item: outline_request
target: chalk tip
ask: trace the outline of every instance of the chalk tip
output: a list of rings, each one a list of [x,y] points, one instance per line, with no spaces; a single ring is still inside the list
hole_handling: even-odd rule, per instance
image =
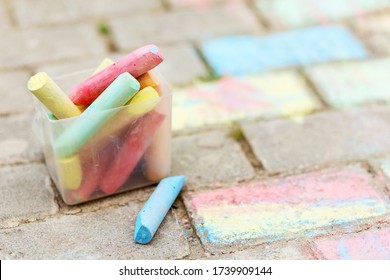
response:
[[[141,244],[147,244],[151,241],[152,237],[151,232],[145,227],[143,226],[142,225],[136,233],[134,239],[135,242]]]
[[[30,91],[35,91],[43,87],[47,82],[49,78],[48,74],[45,72],[40,72],[36,74],[29,79],[27,86]]]
[[[149,52],[154,54],[159,58],[161,59],[161,62],[164,58],[162,52],[160,48],[153,44],[148,45],[147,47],[149,50]]]
[[[153,236],[149,229],[143,225],[142,226],[142,221],[140,213],[137,217],[136,223],[135,227],[134,240],[136,243],[145,244],[149,243],[151,240]]]

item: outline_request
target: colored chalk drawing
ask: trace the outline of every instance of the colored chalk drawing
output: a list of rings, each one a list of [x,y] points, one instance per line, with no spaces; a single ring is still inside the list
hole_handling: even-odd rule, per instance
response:
[[[323,97],[331,106],[339,108],[363,104],[369,102],[380,101],[390,103],[390,81],[389,77],[390,69],[390,58],[385,59],[375,60],[361,62],[339,63],[337,64],[323,65],[308,68],[306,72]]]
[[[254,183],[225,189],[204,192],[193,195],[186,203],[192,209],[198,232],[203,242],[214,244],[228,244],[234,242],[241,242],[253,239],[264,239],[270,241],[294,234],[314,236],[323,227],[335,225],[342,225],[349,222],[385,214],[390,210],[388,202],[384,201],[373,189],[373,181],[370,175],[360,167],[351,166],[338,170],[331,170]]]
[[[321,239],[314,242],[314,248],[322,254],[325,259],[330,259],[334,260],[338,259],[351,260],[372,260],[383,259],[390,260],[390,231],[389,227],[384,229],[376,229],[366,232],[361,232],[356,234],[344,236],[339,239]]]
[[[292,117],[309,113],[320,107],[318,100],[312,96],[302,77],[295,73],[286,71],[284,72],[274,73],[265,75],[249,76],[241,78],[231,77],[226,77],[214,83],[206,83],[200,84],[192,88],[176,90],[173,95],[173,129],[177,130],[185,128],[198,127],[215,124],[225,123],[245,118],[268,117],[279,116]]]
[[[342,19],[355,16],[359,16],[373,11],[388,7],[390,7],[390,0],[315,0],[257,0],[256,5],[271,25],[271,26],[279,28],[291,28],[305,26],[316,23],[323,24]]]
[[[332,61],[352,59],[363,59],[367,57],[367,53],[360,41],[346,28],[339,26],[328,26],[324,27],[317,26],[309,28],[285,32],[261,37],[255,36],[235,36],[223,37],[206,41],[202,45],[202,51],[207,61],[217,75],[229,74],[238,76],[256,73],[261,73],[269,70],[295,66],[305,66],[317,63],[323,63]]]

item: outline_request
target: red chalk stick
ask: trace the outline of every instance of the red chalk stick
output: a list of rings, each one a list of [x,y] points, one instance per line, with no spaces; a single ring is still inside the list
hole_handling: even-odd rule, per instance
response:
[[[152,140],[154,133],[164,120],[165,116],[154,111],[152,111],[141,118],[132,126],[130,127],[128,132],[117,157],[105,174],[100,183],[100,190],[107,194],[111,194],[117,191],[120,186],[124,184],[142,157]]]
[[[154,45],[147,45],[136,50],[125,56],[115,63],[83,81],[71,89],[70,98],[76,105],[89,105],[121,74],[128,71],[132,76],[136,78],[140,76],[155,67],[163,61],[162,52]]]

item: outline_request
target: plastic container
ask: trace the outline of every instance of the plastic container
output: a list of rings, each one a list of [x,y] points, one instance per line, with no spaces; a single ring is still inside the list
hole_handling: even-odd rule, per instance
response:
[[[63,199],[66,204],[73,205],[152,184],[169,175],[171,162],[171,119],[172,97],[171,90],[161,75],[157,70],[153,70],[159,81],[159,85],[156,89],[159,93],[159,98],[86,115],[65,119],[53,120],[45,108],[39,101],[35,100],[35,115],[33,125],[33,129],[42,144],[48,171]],[[71,86],[78,83],[93,73],[92,69],[60,77],[54,80],[64,91],[69,93]],[[73,126],[77,126],[79,132],[68,142],[61,141],[65,131],[69,130]]]

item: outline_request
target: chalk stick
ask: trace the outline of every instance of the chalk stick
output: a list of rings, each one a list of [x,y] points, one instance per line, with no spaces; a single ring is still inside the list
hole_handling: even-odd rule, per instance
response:
[[[170,117],[167,116],[165,120],[158,129],[155,134],[151,144],[147,149],[145,153],[144,158],[146,163],[143,166],[143,172],[145,177],[152,182],[156,182],[169,175],[171,167],[171,126]],[[154,70],[147,72],[151,74],[153,81],[157,86],[155,87],[159,94],[159,95],[163,97],[164,93],[169,91],[164,83],[162,83],[158,75]],[[171,102],[168,102],[167,97],[164,97],[162,103],[155,109],[159,112],[166,113],[171,111]]]
[[[138,92],[130,101],[125,104],[125,107],[121,110],[102,127],[102,128],[84,145],[88,147],[96,145],[106,145],[103,143],[98,143],[105,139],[109,140],[109,136],[115,135],[122,129],[132,123],[138,117],[143,114],[145,114],[152,110],[160,101],[159,95],[156,90],[150,87],[146,87]]]
[[[117,157],[114,164],[108,169],[100,183],[100,190],[107,194],[115,193],[119,187],[124,184],[142,157],[146,149],[152,141],[154,133],[163,121],[165,117],[164,115],[152,111],[137,120],[136,123],[128,128],[128,132]]]
[[[59,120],[54,116],[55,115],[50,112],[47,113],[49,119],[52,120]]]
[[[139,89],[139,84],[137,80],[128,73],[123,73],[117,77],[113,83],[92,103],[74,123],[70,125],[56,141],[55,148],[59,156],[66,157],[73,154],[79,150],[81,146],[87,142],[104,124],[108,120],[117,112],[112,110],[104,111],[105,110],[121,106],[130,100]]]
[[[186,180],[186,176],[174,176],[162,179],[156,188],[137,216],[134,235],[134,241],[141,244],[146,244],[150,242],[167,213],[185,184]]]
[[[40,72],[30,78],[27,85],[30,92],[32,92],[49,111],[54,114],[57,119],[63,119],[78,116],[82,113],[76,106],[55,82],[49,77],[47,73],[43,72]]]
[[[156,132],[152,141],[152,142],[147,149],[144,155],[145,163],[143,167],[143,171],[144,175],[149,181],[156,182],[169,175],[171,167],[171,126],[170,122],[166,119],[160,126]]]
[[[98,66],[95,70],[93,74],[92,75],[96,74],[97,73],[106,68],[114,63],[110,58],[105,58]],[[88,106],[89,105],[76,105],[81,112],[84,112]]]
[[[136,78],[155,67],[162,62],[163,58],[160,50],[155,45],[147,45],[132,52],[115,63],[83,81],[71,89],[70,96],[71,100],[78,105],[88,105],[92,103],[105,89],[117,77],[124,72],[128,72]]]
[[[150,86],[156,89],[160,86],[159,80],[156,74],[153,70],[151,70],[137,78],[140,84],[140,88],[142,89],[148,86]]]
[[[109,142],[104,147],[100,148],[94,147],[90,150],[86,150],[84,154],[88,157],[93,156],[90,158],[83,157],[83,176],[81,184],[79,188],[75,190],[68,190],[66,194],[67,200],[68,198],[68,203],[73,204],[84,202],[91,199],[94,194],[98,191],[98,183],[102,178],[105,172],[110,165],[115,159],[115,155],[118,154],[121,143],[120,137],[111,137]]]
[[[82,169],[80,160],[79,156],[77,154],[64,158],[58,158],[57,160],[58,172],[61,185],[64,189],[69,189],[74,190],[79,188],[82,180]]]
[[[97,73],[111,65],[114,64],[114,61],[109,58],[105,58],[99,65],[96,69],[92,75],[96,74]]]
[[[160,99],[159,100],[159,96],[158,92],[152,87],[148,86],[141,90],[128,102],[124,105],[132,105],[125,109],[125,113],[136,116],[144,114],[152,110],[158,103]]]
[[[80,111],[81,113],[85,111],[88,106],[80,105],[76,105],[76,106]]]
[[[114,63],[111,59],[107,58],[105,58],[99,65],[95,70],[93,74],[91,75],[93,75],[97,73],[106,68]],[[83,112],[84,112],[88,106],[86,105],[76,105],[82,113]]]

